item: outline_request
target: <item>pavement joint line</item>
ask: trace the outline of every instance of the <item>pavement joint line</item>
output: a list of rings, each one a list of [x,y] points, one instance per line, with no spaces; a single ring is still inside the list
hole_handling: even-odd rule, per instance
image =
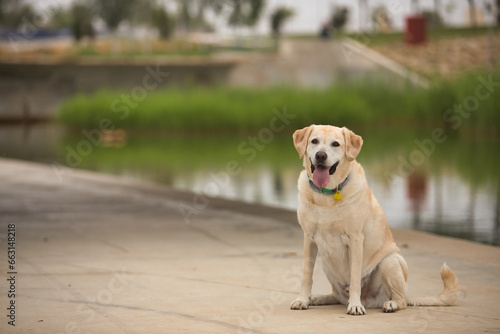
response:
[[[75,300],[67,300],[66,302],[79,304],[83,304],[95,307],[122,308],[129,310],[151,312],[166,315],[185,318],[189,320],[201,322],[210,323],[232,329],[242,330],[260,334],[266,334],[266,332],[259,331],[254,329],[231,324],[229,323],[213,319],[209,319],[185,313],[163,310],[159,310],[148,308],[144,308],[133,306],[113,304],[104,304],[87,301]]]
[[[468,317],[475,318],[486,319],[491,320],[495,320],[500,321],[500,318],[492,317],[488,317],[476,315],[470,315],[454,312],[447,311],[443,310],[431,309],[434,307],[427,307],[427,310],[431,312],[439,313],[443,313],[461,316],[463,317],[470,318]],[[410,306],[413,307],[420,307],[418,306]]]

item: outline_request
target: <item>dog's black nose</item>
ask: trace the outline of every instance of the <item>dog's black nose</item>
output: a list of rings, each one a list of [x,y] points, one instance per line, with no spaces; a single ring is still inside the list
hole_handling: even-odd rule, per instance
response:
[[[322,151],[318,151],[315,156],[316,160],[319,162],[323,162],[327,159],[327,155],[326,153]]]

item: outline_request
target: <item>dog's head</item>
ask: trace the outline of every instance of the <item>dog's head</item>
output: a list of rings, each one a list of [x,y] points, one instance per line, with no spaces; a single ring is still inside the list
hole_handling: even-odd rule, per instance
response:
[[[304,165],[310,177],[318,187],[325,187],[330,181],[331,176],[336,172],[338,168],[345,168],[356,158],[360,151],[363,143],[362,138],[345,127],[341,128],[323,125],[311,125],[311,126],[295,131],[293,135],[293,139],[295,147],[299,154],[300,158],[304,158]]]

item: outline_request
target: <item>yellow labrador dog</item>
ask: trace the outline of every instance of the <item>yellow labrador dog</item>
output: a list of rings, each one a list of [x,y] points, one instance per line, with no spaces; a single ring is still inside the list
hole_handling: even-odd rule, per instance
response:
[[[298,219],[304,233],[304,272],[300,295],[291,305],[292,309],[299,310],[306,309],[311,305],[347,304],[347,313],[353,315],[365,315],[366,308],[382,308],[386,312],[392,312],[410,305],[450,305],[456,302],[459,296],[458,281],[452,271],[444,263],[440,272],[445,288],[439,295],[427,297],[414,297],[406,295],[406,285],[408,274],[407,265],[394,240],[383,211],[368,185],[363,168],[355,159],[360,152],[363,142],[362,138],[346,128],[318,125],[313,125],[294,132],[293,137],[294,145],[303,161],[305,170],[301,172],[298,182],[299,198]],[[333,289],[332,294],[321,296],[311,296],[312,280],[313,271],[318,251],[322,258],[325,273]]]

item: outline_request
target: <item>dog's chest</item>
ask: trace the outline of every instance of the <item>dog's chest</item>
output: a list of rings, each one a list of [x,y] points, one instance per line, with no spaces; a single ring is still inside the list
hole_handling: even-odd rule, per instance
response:
[[[319,228],[318,231],[313,237],[313,239],[317,245],[321,256],[325,256],[336,262],[342,261],[343,259],[348,258],[348,250],[350,239],[348,235],[344,233],[334,233],[322,231]]]
[[[325,231],[319,228],[313,239],[318,246],[318,250],[322,260],[324,269],[330,281],[348,283],[350,279],[350,257],[349,253],[350,237],[345,233],[333,233],[330,231]]]
[[[313,210],[306,210],[307,214],[304,215],[302,221],[302,227],[307,236],[315,242],[322,260],[325,271],[332,281],[348,283],[350,275],[349,271],[350,265],[349,246],[351,241],[349,235],[349,229],[345,224],[345,218],[337,215],[332,215],[331,210],[323,210],[316,208]]]

